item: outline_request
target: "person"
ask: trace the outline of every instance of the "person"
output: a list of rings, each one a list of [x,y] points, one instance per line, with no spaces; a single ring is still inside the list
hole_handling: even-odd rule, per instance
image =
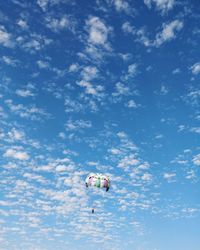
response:
[[[94,207],[92,210],[92,213],[94,213]]]

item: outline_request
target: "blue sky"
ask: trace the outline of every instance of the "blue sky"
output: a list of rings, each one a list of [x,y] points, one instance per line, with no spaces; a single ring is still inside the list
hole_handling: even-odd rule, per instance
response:
[[[0,244],[2,250],[26,249],[31,250],[71,249],[146,250],[199,250],[200,200],[199,182],[200,166],[200,56],[199,50],[200,36],[200,6],[198,1],[159,0],[143,0],[137,1],[119,0],[73,1],[63,0],[42,0],[28,1],[10,0],[1,2],[0,7],[0,160]],[[111,180],[111,187],[108,193],[86,189],[84,183],[86,177],[89,172],[100,172],[108,175]],[[95,214],[91,213],[91,206],[95,206]]]

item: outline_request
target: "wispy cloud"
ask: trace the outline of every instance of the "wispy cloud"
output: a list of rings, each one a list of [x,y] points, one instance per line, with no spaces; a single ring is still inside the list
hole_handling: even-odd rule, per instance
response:
[[[28,97],[36,95],[31,91],[32,90],[27,89],[17,89],[16,92],[17,95],[21,97]]]
[[[14,148],[9,148],[11,149],[7,149],[5,153],[2,155],[5,157],[13,158],[18,160],[22,160],[22,161],[30,159],[29,158],[29,154],[28,156],[27,152],[19,150]]]
[[[59,18],[56,18],[49,16],[45,18],[46,26],[50,29],[55,32],[61,32],[59,31],[69,30],[73,32],[75,31],[75,22],[70,16],[64,15]]]
[[[115,7],[118,12],[124,11],[126,13],[130,13],[131,9],[131,8],[128,2],[124,0],[114,0],[113,4],[114,4]]]
[[[11,112],[18,115],[22,118],[25,118],[33,120],[41,120],[43,118],[49,118],[50,116],[50,114],[49,114],[42,109],[37,107],[34,105],[25,106],[22,104],[13,104],[13,101],[9,99],[5,101],[9,108]]]
[[[161,45],[174,39],[177,37],[177,33],[182,29],[184,25],[183,21],[176,19],[176,20],[166,23],[164,23],[163,22],[161,31],[157,32],[156,36],[155,34],[155,39],[150,39],[145,27],[138,29],[137,29],[128,22],[126,22],[122,25],[122,29],[125,33],[129,33],[135,36],[137,41],[143,44],[147,47],[160,47]]]
[[[193,163],[198,166],[200,165],[200,154],[198,154],[194,156],[193,159]]]
[[[154,4],[156,6],[156,10],[160,11],[162,14],[166,14],[169,10],[172,10],[176,3],[176,1],[174,0],[144,0],[144,2],[149,9],[151,9]]]
[[[41,50],[45,48],[45,47],[50,45],[53,41],[53,40],[41,35],[34,33],[33,33],[29,35],[31,36],[18,36],[16,40],[16,43],[25,50],[31,53],[36,53],[36,52]]]
[[[175,181],[174,177],[175,179],[176,175],[175,173],[164,173],[163,178],[164,176],[164,180],[165,179],[169,182],[174,182]]]
[[[8,65],[15,67],[19,65],[20,64],[19,60],[13,58],[8,56],[2,56],[2,61]]]
[[[88,128],[92,127],[92,123],[90,121],[82,120],[78,120],[74,121],[72,120],[68,120],[68,122],[66,124],[66,129],[70,131],[84,129],[84,128]]]
[[[113,93],[113,96],[128,95],[130,94],[130,90],[129,87],[124,84],[120,82],[118,82],[117,84],[116,82],[115,89],[116,87],[116,92]]]

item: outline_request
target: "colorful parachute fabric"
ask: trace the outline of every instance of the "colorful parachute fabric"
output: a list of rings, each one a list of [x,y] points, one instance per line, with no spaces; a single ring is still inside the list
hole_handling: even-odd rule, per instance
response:
[[[94,174],[95,173],[90,173],[86,179],[85,181],[86,185],[86,187],[92,186],[93,187],[102,188],[106,188],[106,191],[108,191],[110,187],[110,182],[109,177],[106,176],[102,174],[98,173]]]

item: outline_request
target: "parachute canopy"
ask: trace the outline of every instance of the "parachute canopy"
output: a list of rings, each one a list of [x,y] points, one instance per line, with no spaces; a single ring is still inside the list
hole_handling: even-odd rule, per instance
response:
[[[85,181],[86,187],[92,186],[93,187],[101,188],[105,188],[107,193],[108,189],[109,191],[110,185],[110,181],[109,177],[100,173],[90,173],[87,177]]]

